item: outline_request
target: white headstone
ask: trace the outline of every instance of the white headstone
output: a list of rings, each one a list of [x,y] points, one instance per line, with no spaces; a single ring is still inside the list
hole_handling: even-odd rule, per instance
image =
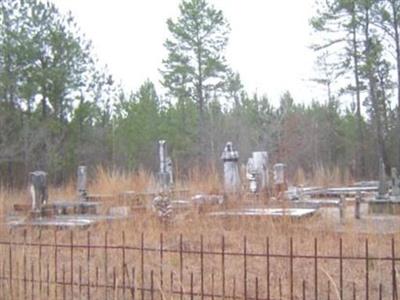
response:
[[[257,177],[258,173],[254,165],[254,161],[253,157],[250,157],[248,160],[246,167],[246,176],[249,182],[249,188],[250,192],[254,193],[258,192],[259,186],[258,187]]]
[[[240,181],[238,161],[239,159],[239,153],[233,149],[232,141],[227,143],[221,156],[224,166],[224,187],[226,192],[240,192]]]
[[[79,166],[77,172],[77,188],[78,196],[80,201],[86,201],[87,199],[87,167],[85,166]]]
[[[173,166],[172,161],[170,157],[168,157],[167,150],[167,145],[165,140],[160,140],[159,143],[159,158],[160,162],[159,179],[159,184],[161,185],[162,189],[166,189],[170,187],[173,183],[173,171],[172,173]]]
[[[253,152],[252,157],[253,155],[253,163],[259,177],[259,181],[260,187],[258,188],[262,189],[266,188],[268,185],[268,179],[269,181],[268,174],[268,153],[265,151],[256,151],[258,152]]]

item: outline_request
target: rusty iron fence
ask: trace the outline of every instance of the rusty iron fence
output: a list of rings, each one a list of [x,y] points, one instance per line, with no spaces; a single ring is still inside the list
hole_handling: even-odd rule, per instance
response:
[[[63,232],[63,238],[59,237],[60,231],[42,231],[37,238],[28,239],[26,231],[19,237],[11,236],[7,239],[0,241],[0,299],[7,299],[269,299],[387,299],[398,300],[398,271],[400,257],[395,255],[397,250],[395,238],[387,240],[387,251],[378,255],[371,253],[368,239],[363,240],[361,249],[345,254],[344,243],[339,237],[335,243],[338,248],[330,250],[336,254],[321,253],[319,239],[311,238],[308,244],[311,250],[303,252],[296,248],[293,238],[287,238],[286,246],[273,250],[274,239],[266,237],[262,242],[263,248],[250,247],[246,236],[240,241],[227,241],[223,235],[216,241],[206,241],[201,235],[193,241],[181,235],[167,238],[162,233],[156,242],[146,240],[146,233],[138,234],[136,241],[127,240],[124,231],[118,239],[106,233],[84,232],[77,238],[74,232]]]

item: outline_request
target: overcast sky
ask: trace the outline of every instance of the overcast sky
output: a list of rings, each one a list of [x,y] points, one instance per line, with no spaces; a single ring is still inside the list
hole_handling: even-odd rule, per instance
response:
[[[249,0],[245,1],[221,0],[208,0],[217,8],[222,10],[231,27],[231,32],[226,54],[228,62],[232,69],[239,72],[247,91],[251,93],[256,91],[260,94],[266,94],[276,105],[283,91],[289,90],[297,102],[309,102],[314,98],[320,98],[325,96],[323,88],[309,81],[316,76],[314,59],[315,55],[309,48],[311,44],[311,30],[308,22],[313,13],[313,0]],[[166,24],[167,18],[174,18],[179,15],[178,0],[51,0],[63,11],[70,10],[84,33],[92,41],[96,54],[102,63],[107,65],[114,77],[121,82],[126,89],[135,90],[148,78],[159,85],[160,75],[158,71],[166,54],[163,44],[169,35]]]

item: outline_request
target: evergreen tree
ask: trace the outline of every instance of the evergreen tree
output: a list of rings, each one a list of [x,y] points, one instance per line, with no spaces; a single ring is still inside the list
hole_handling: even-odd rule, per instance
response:
[[[223,15],[222,11],[216,9],[205,0],[183,0],[179,7],[180,15],[176,21],[169,19],[167,23],[171,36],[164,44],[168,52],[168,56],[163,62],[163,67],[161,71],[163,77],[162,84],[169,90],[169,95],[178,99],[182,97],[190,98],[197,104],[199,120],[198,121],[198,141],[201,146],[200,153],[207,149],[206,142],[206,128],[205,124],[207,103],[211,97],[224,91],[226,73],[227,69],[225,59],[223,53],[228,41],[229,26]]]

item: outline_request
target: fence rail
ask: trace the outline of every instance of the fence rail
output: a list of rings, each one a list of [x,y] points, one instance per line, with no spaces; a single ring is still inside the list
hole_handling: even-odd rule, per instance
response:
[[[394,238],[386,241],[386,246],[382,246],[386,253],[371,253],[369,239],[363,240],[362,249],[357,249],[358,254],[346,254],[342,238],[335,241],[337,255],[322,252],[318,238],[310,239],[310,251],[300,252],[291,237],[286,245],[273,250],[272,245],[277,241],[267,237],[262,243],[264,249],[253,249],[245,236],[238,244],[232,241],[228,244],[224,236],[211,244],[206,244],[203,235],[196,239],[184,239],[183,235],[167,238],[161,233],[158,241],[146,242],[144,232],[136,237],[135,244],[127,241],[125,232],[121,232],[120,242],[113,242],[106,231],[103,238],[96,234],[94,242],[90,231],[77,239],[72,231],[68,233],[63,232],[61,238],[59,231],[46,231],[45,237],[41,230],[38,237],[27,238],[27,232],[23,231],[22,240],[14,235],[0,241],[0,299],[7,299],[261,299],[384,299],[399,300],[398,295],[399,257],[396,253],[396,242]]]

